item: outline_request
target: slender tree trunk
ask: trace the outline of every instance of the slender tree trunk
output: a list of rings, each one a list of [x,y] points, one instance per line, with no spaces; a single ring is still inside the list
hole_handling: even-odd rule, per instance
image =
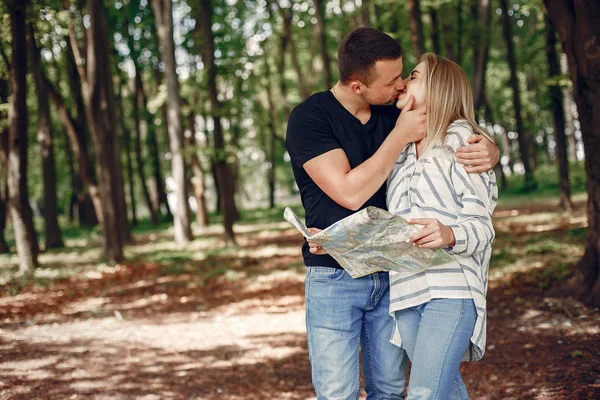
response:
[[[324,79],[324,88],[330,88],[333,84],[333,79],[331,73],[331,58],[328,51],[326,34],[325,15],[325,2],[322,0],[313,0],[314,6],[316,11],[315,15],[317,20],[316,28],[318,29],[318,33],[321,57],[323,65]]]
[[[438,12],[436,8],[430,7],[429,11],[431,22],[431,26],[432,44],[434,53],[440,55],[441,53],[440,39],[439,34],[440,34],[439,29]]]
[[[289,44],[290,54],[291,61],[297,76],[298,84],[302,98],[305,99],[309,97],[311,93],[307,86],[307,85],[299,60],[296,48],[296,44],[292,32],[292,12],[291,8],[289,9],[281,9],[281,14],[283,18],[283,23],[284,35],[287,39],[287,43]]]
[[[111,262],[118,262],[123,260],[123,246],[128,236],[129,231],[124,197],[121,162],[118,146],[118,138],[116,133],[115,98],[109,59],[110,53],[110,47],[108,41],[108,31],[103,4],[94,0],[87,0],[87,7],[90,23],[90,27],[87,33],[87,54],[85,62],[85,68],[80,68],[80,75],[84,84],[84,97],[86,101],[86,115],[94,143],[97,159],[100,197],[102,201],[102,217],[104,257]],[[73,29],[70,34],[74,37]]]
[[[195,115],[193,111],[188,116],[188,125],[191,132],[189,139],[189,147],[194,149],[191,158],[193,176],[191,180],[194,196],[197,203],[196,222],[199,227],[207,227],[209,223],[207,205],[206,207],[205,184],[204,172],[196,149],[197,144],[195,136]]]
[[[456,37],[457,47],[456,62],[461,65],[462,59],[462,52],[463,28],[463,21],[462,12],[463,4],[462,0],[458,0],[457,3],[457,39]]]
[[[267,94],[268,106],[266,110],[267,118],[267,124],[269,132],[267,143],[268,150],[267,152],[269,159],[269,168],[267,174],[269,205],[271,209],[275,207],[275,144],[277,135],[275,126],[277,119],[276,117],[277,113],[275,112],[276,108],[272,92],[270,81],[267,79],[265,86],[266,92]],[[267,60],[265,60],[266,70],[265,69],[267,76],[270,76],[269,65]]]
[[[477,111],[484,102],[485,90],[485,79],[487,64],[489,58],[490,38],[490,25],[491,15],[490,0],[479,0],[479,6],[473,7],[477,15],[478,24],[475,30],[476,34],[476,46],[474,46],[473,92],[474,94],[474,107]]]
[[[525,173],[525,190],[531,190],[536,187],[533,175],[533,171],[530,162],[531,155],[529,149],[529,144],[523,123],[522,116],[520,96],[517,73],[517,66],[514,49],[511,28],[511,22],[507,12],[508,10],[507,0],[500,0],[500,4],[502,9],[503,25],[503,32],[507,48],[507,53],[510,72],[510,84],[513,94],[513,102],[519,146],[523,165]]]
[[[411,41],[414,55],[418,61],[424,52],[424,48],[423,29],[421,13],[419,0],[408,0],[408,6],[410,18],[410,23]]]
[[[220,205],[223,216],[223,222],[225,230],[225,234],[224,239],[227,244],[234,244],[235,240],[233,226],[235,219],[235,206],[233,182],[231,174],[231,170],[227,162],[227,158],[220,117],[221,113],[221,105],[217,95],[216,76],[216,67],[214,61],[214,40],[211,28],[212,24],[212,9],[210,0],[201,0],[201,24],[204,43],[203,59],[205,67],[207,80],[207,84],[212,116],[214,123],[213,137],[216,158],[215,162],[216,178],[220,192]]]
[[[289,42],[289,38],[286,33],[285,28],[281,35],[279,39],[279,48],[278,61],[277,65],[279,76],[279,86],[281,94],[282,107],[285,114],[284,118],[287,120],[291,112],[291,108],[288,101],[287,96],[287,86],[285,76],[285,60]],[[269,17],[274,26],[277,22],[275,17],[269,7]],[[266,57],[265,58],[265,62],[267,62]]]
[[[56,186],[57,181],[55,164],[53,136],[48,97],[45,85],[39,50],[38,50],[32,25],[30,25],[30,33],[29,44],[31,68],[33,72],[38,101],[38,114],[37,135],[41,150],[44,192],[44,205],[43,212],[45,224],[45,248],[59,248],[64,246],[61,236],[61,232],[58,223],[58,217]]]
[[[38,254],[39,250],[33,226],[32,214],[30,209],[27,188],[27,152],[28,146],[26,97],[27,93],[26,81],[27,65],[26,18],[26,2],[12,1],[8,3],[11,13],[12,55],[10,70],[11,94],[8,117],[9,127],[8,166],[8,206],[12,223],[19,261],[19,275],[31,275],[38,264]]]
[[[442,28],[444,40],[444,55],[448,58],[452,60],[456,61],[456,56],[454,50],[454,40],[453,23],[451,18],[442,18]],[[452,11],[450,8],[450,4],[442,4],[440,10],[443,16],[451,15]]]
[[[544,0],[549,15],[562,43],[562,47],[568,58],[571,78],[573,82],[575,101],[577,105],[585,153],[585,166],[587,174],[588,210],[588,227],[585,252],[579,264],[579,269],[571,281],[571,288],[574,293],[583,297],[585,301],[595,306],[600,306],[600,160],[595,153],[600,147],[600,114],[597,110],[600,106],[600,81],[597,76],[600,69],[600,45],[598,41],[600,37],[600,27],[597,18],[600,13],[600,4],[596,1]]]
[[[127,173],[127,177],[129,188],[129,195],[132,217],[131,222],[132,226],[138,226],[137,209],[135,197],[135,185],[133,177],[133,169],[131,153],[132,153],[131,144],[131,136],[130,131],[125,124],[125,119],[123,113],[123,109],[124,97],[121,79],[119,77],[118,84],[118,89],[116,93],[116,102],[121,105],[116,111],[122,134],[122,138],[125,149],[125,157]],[[135,95],[134,98],[134,114],[136,114],[135,105]],[[136,127],[137,125],[137,121],[135,121]]]
[[[65,115],[66,109],[63,105],[62,115],[59,109],[59,115],[67,133],[78,162],[80,175],[74,187],[77,191],[77,201],[79,222],[86,226],[95,226],[101,221],[102,215],[101,203],[94,165],[88,151],[87,125],[81,80],[76,64],[71,41],[67,41],[66,62],[68,82],[71,96],[76,107],[76,117]],[[64,104],[62,99],[57,99],[58,94],[51,94],[55,102],[59,100]],[[67,126],[73,124],[73,129]],[[58,102],[55,107],[59,108]]]
[[[138,176],[141,183],[143,195],[151,216],[152,225],[158,225],[158,209],[154,207],[148,188],[146,184],[146,179],[144,171],[144,165],[142,147],[142,136],[147,137],[148,131],[148,123],[149,115],[147,111],[147,102],[142,77],[142,73],[137,64],[138,63],[134,63],[136,76],[135,77],[135,88],[134,117],[136,126],[134,130],[135,134],[135,153]]]
[[[9,132],[8,127],[4,127],[0,133],[0,253],[6,253],[10,250],[5,239],[5,231],[7,219],[8,207],[7,209],[8,187],[8,142]],[[6,103],[8,96],[8,81],[0,78],[0,103]],[[5,111],[0,111],[0,118],[7,118]],[[10,69],[10,68],[7,64],[7,68]]]
[[[360,11],[360,26],[363,27],[369,27],[371,26],[370,19],[370,0],[362,0],[362,3]]]
[[[566,133],[568,140],[568,146],[569,160],[573,162],[577,161],[577,141],[575,135],[576,128],[575,127],[572,107],[574,102],[571,88],[567,87],[563,87],[562,91],[564,102],[563,106],[564,108],[564,113],[566,121]],[[561,74],[567,76],[569,75],[569,71],[567,55],[565,53],[561,53],[560,62],[561,70]]]
[[[80,216],[80,221],[86,225],[93,226],[98,222],[102,223],[102,202],[91,159],[88,152],[85,132],[82,127],[77,127],[76,122],[69,113],[60,95],[46,78],[46,88],[50,97],[54,102],[60,119],[65,129],[65,132],[71,144],[74,153],[78,161],[79,173],[89,192],[89,197],[83,190],[78,193],[78,199]],[[88,196],[93,204],[93,210],[89,210],[85,205],[89,203],[85,200]]]
[[[560,206],[567,211],[573,211],[573,206],[571,199],[571,191],[569,179],[569,168],[565,130],[565,123],[562,92],[557,83],[549,87],[554,126],[554,133],[556,144],[556,154],[559,170]],[[556,48],[556,32],[548,16],[545,16],[546,28],[546,50],[550,80],[557,80],[560,75],[560,68]]]
[[[172,176],[175,186],[175,193],[177,200],[177,207],[174,214],[174,221],[175,241],[180,244],[189,242],[192,238],[192,234],[190,222],[190,214],[186,186],[186,167],[183,152],[183,132],[179,83],[176,72],[175,47],[173,36],[172,0],[152,0],[151,3],[157,23],[162,59],[166,67],[165,72],[167,83],[168,130],[171,154]]]

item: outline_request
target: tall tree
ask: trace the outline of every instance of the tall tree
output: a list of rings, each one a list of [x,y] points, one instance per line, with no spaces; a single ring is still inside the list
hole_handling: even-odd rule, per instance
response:
[[[231,169],[227,161],[227,155],[221,121],[221,104],[218,98],[218,91],[216,82],[217,74],[214,55],[214,39],[212,31],[212,9],[210,0],[201,0],[200,23],[204,42],[203,45],[203,55],[210,106],[210,110],[213,121],[213,135],[215,154],[216,158],[215,162],[216,182],[219,190],[220,208],[223,215],[224,233],[224,239],[227,244],[235,244],[235,239],[233,227],[236,216],[236,209],[234,197],[234,183],[232,178]]]
[[[70,96],[74,102],[75,116],[64,107],[64,102],[60,97],[57,90],[50,94],[56,104],[60,117],[70,142],[78,164],[79,175],[74,176],[74,188],[77,194],[77,202],[79,222],[87,226],[95,226],[102,219],[102,212],[100,194],[98,187],[97,176],[88,147],[88,135],[85,105],[83,97],[81,80],[76,63],[71,41],[67,39],[66,56],[66,73]],[[58,102],[62,103],[62,111]]]
[[[9,112],[8,117],[9,125],[8,166],[8,207],[12,223],[19,261],[19,275],[31,275],[38,264],[38,246],[33,224],[32,213],[30,208],[27,187],[28,172],[27,168],[28,133],[27,129],[28,121],[26,98],[27,90],[26,82],[27,64],[26,17],[26,1],[10,0],[7,4],[11,13],[12,55],[10,66],[11,99],[9,103]]]
[[[33,25],[29,25],[29,40],[30,62],[33,73],[38,102],[38,113],[37,136],[41,148],[44,195],[44,202],[43,213],[45,225],[45,248],[59,248],[64,246],[58,221],[56,182],[57,182],[54,152],[54,143],[47,90],[44,80],[43,67],[41,61],[40,53],[37,47]]]
[[[8,126],[0,125],[0,253],[7,253],[9,250],[5,237],[5,230],[7,219],[7,205],[8,187],[7,183],[8,151],[8,139],[9,133]],[[6,102],[8,98],[8,81],[4,79],[0,78],[0,105]],[[7,116],[5,111],[0,110],[0,120],[6,120]],[[8,64],[6,69],[10,69]]]
[[[525,174],[525,190],[530,190],[536,187],[533,175],[533,170],[531,166],[530,159],[529,142],[524,127],[522,115],[520,95],[517,72],[517,64],[515,55],[510,16],[508,14],[508,7],[507,0],[500,0],[500,4],[502,11],[502,19],[503,33],[507,49],[507,55],[510,72],[510,85],[512,89],[513,104],[520,152]]]
[[[191,181],[194,195],[197,203],[196,220],[196,224],[200,227],[207,227],[209,223],[209,219],[206,201],[206,196],[204,172],[200,159],[198,155],[195,131],[196,121],[196,114],[191,110],[188,116],[188,124],[191,134],[188,139],[188,145],[193,151],[191,156],[192,170],[192,176]],[[196,98],[195,104],[199,103],[198,98]]]
[[[360,26],[365,27],[369,27],[371,26],[370,19],[370,5],[371,1],[369,0],[362,0],[362,2],[360,12]]]
[[[571,87],[564,86],[562,89],[563,98],[564,100],[563,104],[566,123],[566,130],[569,146],[568,144],[569,160],[574,162],[577,161],[577,152],[576,145],[577,143],[575,135],[575,124],[572,107],[574,102]],[[560,62],[561,74],[567,76],[569,75],[569,70],[567,57],[565,53],[563,52],[560,57]]]
[[[315,11],[316,20],[317,20],[316,28],[318,32],[318,36],[321,59],[323,64],[324,82],[324,87],[329,88],[333,85],[333,79],[331,73],[331,58],[328,51],[325,18],[325,13],[326,1],[320,0],[313,0]]]
[[[474,103],[475,111],[479,109],[483,103],[485,98],[485,78],[489,56],[490,40],[490,15],[491,13],[490,0],[479,0],[472,9],[472,15],[478,22],[474,30],[476,43],[473,53],[473,85]]]
[[[600,114],[597,110],[600,106],[600,81],[597,76],[600,69],[600,25],[597,21],[600,14],[600,3],[596,1],[564,0],[544,0],[549,15],[562,43],[562,47],[568,58],[571,78],[573,84],[575,101],[577,105],[585,153],[585,168],[587,173],[588,211],[588,228],[585,253],[579,264],[579,268],[571,281],[573,291],[595,306],[600,306],[600,160],[595,153],[600,147]]]
[[[297,76],[298,84],[302,98],[305,99],[309,97],[311,93],[307,85],[304,73],[301,67],[296,47],[296,43],[293,36],[292,29],[292,8],[284,8],[280,8],[283,21],[283,29],[285,38],[289,48],[291,61]]]
[[[192,239],[192,234],[190,222],[190,211],[187,197],[186,182],[186,165],[182,151],[184,143],[179,83],[176,71],[177,66],[175,58],[175,46],[173,36],[173,19],[172,0],[152,0],[151,4],[157,24],[161,55],[164,63],[167,87],[168,129],[171,157],[171,173],[174,182],[177,208],[174,213],[174,222],[175,242],[180,243],[186,243]]]
[[[569,179],[569,168],[565,130],[565,121],[562,92],[558,82],[560,75],[560,67],[556,49],[556,32],[548,16],[545,16],[546,30],[546,52],[548,63],[548,70],[550,82],[554,81],[549,88],[552,113],[553,113],[554,130],[554,134],[556,145],[556,156],[558,163],[559,174],[560,204],[562,208],[568,211],[572,211],[573,207],[571,199],[571,191]]]
[[[127,177],[129,189],[130,208],[132,217],[131,222],[132,226],[137,226],[138,222],[137,215],[137,203],[135,197],[135,185],[133,177],[133,169],[131,153],[132,153],[131,144],[131,135],[130,131],[126,125],[124,113],[122,109],[119,106],[116,110],[116,117],[121,130],[121,138],[125,149],[125,160],[127,173]],[[115,94],[116,100],[118,104],[123,104],[125,95],[120,75],[117,80],[117,89]],[[137,121],[133,121],[135,122],[137,127]]]
[[[433,50],[434,54],[441,54],[440,38],[438,14],[437,8],[432,6],[429,9],[430,18],[431,22],[431,35]]]
[[[423,27],[419,0],[409,0],[408,4],[410,19],[410,23],[411,41],[414,54],[418,62],[424,51]]]
[[[124,192],[124,183],[116,131],[115,98],[109,59],[110,55],[109,33],[103,3],[93,0],[87,0],[87,11],[89,18],[89,28],[85,35],[85,46],[87,53],[84,60],[77,44],[75,29],[71,14],[69,24],[70,36],[83,88],[83,96],[85,100],[87,122],[89,126],[96,154],[100,197],[102,201],[102,218],[104,257],[112,262],[123,260],[123,246],[129,237],[129,230]]]

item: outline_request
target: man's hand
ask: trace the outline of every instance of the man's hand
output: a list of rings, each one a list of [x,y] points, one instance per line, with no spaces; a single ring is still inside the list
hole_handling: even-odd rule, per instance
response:
[[[312,254],[319,255],[323,255],[328,253],[323,249],[321,245],[311,242],[308,238],[307,241],[309,244],[309,250]],[[314,235],[319,232],[321,231],[321,229],[315,228],[307,228],[309,233],[312,235]]]
[[[409,224],[414,224],[423,225],[423,228],[419,231],[410,236],[409,241],[418,246],[424,248],[435,248],[451,246],[455,246],[455,237],[452,229],[449,227],[441,223],[436,218],[416,218],[408,221]]]
[[[414,108],[415,99],[411,94],[409,99],[400,114],[392,131],[392,133],[400,136],[406,144],[419,141],[425,137],[426,133],[426,117],[425,110],[423,109],[418,110]]]
[[[500,158],[500,153],[497,146],[482,135],[478,135],[474,134],[468,138],[468,146],[459,147],[456,152],[457,161],[465,166],[465,170],[469,173],[477,173],[489,171],[496,165]]]

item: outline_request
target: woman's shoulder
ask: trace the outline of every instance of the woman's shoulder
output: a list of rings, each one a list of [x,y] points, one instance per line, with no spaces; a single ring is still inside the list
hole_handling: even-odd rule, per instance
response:
[[[457,120],[448,125],[446,136],[444,142],[445,147],[449,147],[455,151],[459,147],[467,145],[467,139],[472,136],[474,132],[473,128],[468,121],[464,120]]]

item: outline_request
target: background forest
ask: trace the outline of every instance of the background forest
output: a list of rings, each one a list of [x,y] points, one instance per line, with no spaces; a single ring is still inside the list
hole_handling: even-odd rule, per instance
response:
[[[0,0],[0,254],[0,315],[7,330],[52,320],[78,301],[111,297],[111,288],[127,292],[153,309],[163,303],[165,315],[189,311],[220,319],[230,285],[253,285],[274,271],[294,273],[293,286],[273,285],[279,300],[301,295],[300,236],[281,221],[283,206],[302,212],[285,144],[286,123],[291,109],[313,93],[331,88],[337,80],[337,45],[355,27],[368,26],[383,30],[398,40],[404,51],[404,70],[407,75],[424,52],[439,53],[459,63],[471,77],[478,120],[493,133],[502,155],[496,170],[501,193],[493,265],[499,265],[498,280],[533,267],[535,275],[519,275],[505,301],[534,284],[537,301],[550,294],[570,314],[597,315],[600,298],[600,158],[592,156],[600,146],[600,27],[600,6],[596,1],[536,0]],[[569,347],[570,360],[585,357],[591,374],[568,378],[581,384],[580,397],[594,396],[600,388],[600,352]],[[69,318],[128,318],[124,297],[69,314]],[[16,372],[4,387],[8,396],[44,394],[58,383],[42,379],[36,389]],[[294,388],[288,397],[258,391],[255,398],[306,398],[311,383],[304,370],[290,372]],[[597,318],[577,324],[591,350],[598,341]],[[253,398],[214,384],[206,398]],[[497,374],[486,371],[480,393],[489,393]],[[198,380],[172,398],[205,398],[192,390]],[[28,334],[15,331],[2,339],[27,340]],[[7,360],[17,358],[15,345],[5,347]],[[529,307],[532,300],[519,293],[523,302],[511,306]],[[177,276],[175,286],[157,281]],[[304,350],[303,337],[290,339]],[[220,360],[226,347],[210,356]],[[70,391],[58,391],[55,398],[64,398]],[[553,397],[575,392],[571,387]],[[96,286],[89,279],[108,280]],[[19,296],[37,293],[31,300]]]

